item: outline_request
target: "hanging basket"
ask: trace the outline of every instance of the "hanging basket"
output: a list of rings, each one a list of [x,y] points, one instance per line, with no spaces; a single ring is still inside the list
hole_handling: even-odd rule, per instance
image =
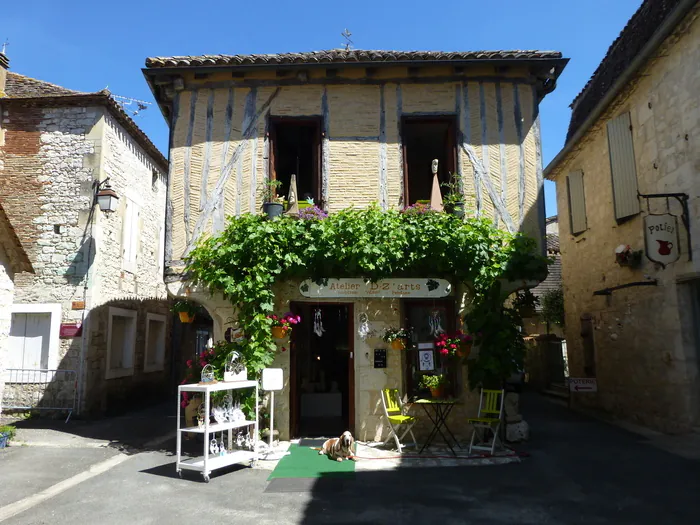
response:
[[[193,322],[195,318],[195,314],[189,314],[188,312],[180,311],[179,313],[178,311],[180,321],[183,323],[191,323]]]
[[[459,346],[456,352],[457,357],[462,358],[468,358],[471,352],[473,343],[471,342],[466,342]]]
[[[404,339],[400,338],[398,339],[394,339],[390,344],[391,349],[396,350],[404,350],[406,346],[405,341]]]
[[[280,326],[273,326],[271,330],[273,338],[278,339],[282,339],[286,338],[287,332],[287,331],[284,327]]]

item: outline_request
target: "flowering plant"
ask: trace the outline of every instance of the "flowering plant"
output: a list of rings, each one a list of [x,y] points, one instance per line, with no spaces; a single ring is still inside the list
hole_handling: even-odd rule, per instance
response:
[[[293,326],[301,322],[301,317],[292,313],[293,312],[287,312],[284,316],[280,317],[274,314],[266,316],[272,321],[272,327],[281,327],[285,333],[285,334],[291,332]]]
[[[473,340],[472,336],[464,333],[460,330],[459,330],[453,334],[441,333],[437,338],[435,344],[441,355],[446,356],[455,356],[459,350],[461,345],[472,342]]]
[[[416,203],[409,206],[400,211],[405,214],[416,215],[422,215],[433,211],[430,206],[430,204],[420,203]]]
[[[299,214],[299,218],[305,220],[312,220],[317,219],[319,220],[327,218],[328,216],[327,212],[314,205],[300,209]],[[313,204],[313,201],[310,203]]]
[[[447,378],[443,374],[429,375],[425,374],[420,381],[420,385],[422,388],[435,389],[445,385],[448,383]]]
[[[398,339],[407,339],[411,336],[411,331],[403,328],[398,329],[392,328],[387,328],[382,338],[384,342],[390,343]]]

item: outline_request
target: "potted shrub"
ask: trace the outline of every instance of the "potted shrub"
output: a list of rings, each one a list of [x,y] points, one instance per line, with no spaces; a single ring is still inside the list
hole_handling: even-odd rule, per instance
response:
[[[460,218],[465,217],[464,204],[463,183],[461,175],[458,173],[450,174],[450,181],[445,183],[441,183],[441,186],[447,190],[445,195],[443,197],[443,204],[446,211]]]
[[[433,398],[438,399],[444,397],[444,388],[447,383],[446,377],[442,374],[437,374],[435,375],[425,375],[421,378],[420,385],[421,387],[429,389]]]
[[[465,358],[469,356],[472,347],[473,339],[471,335],[465,334],[460,330],[459,330],[453,334],[442,333],[436,338],[435,345],[441,355],[446,356]]]
[[[292,327],[301,321],[301,317],[290,312],[288,312],[283,317],[279,317],[275,314],[267,316],[272,322],[272,326],[271,330],[273,338],[278,339],[282,339],[288,336],[292,332]]]
[[[185,300],[176,300],[171,309],[172,312],[177,312],[182,323],[191,323],[194,321],[196,313],[198,309],[197,305],[191,301]]]
[[[391,328],[386,329],[383,337],[383,341],[389,343],[391,348],[395,350],[402,350],[406,348],[406,341],[410,336],[410,331],[402,328],[399,329]]]
[[[283,205],[278,196],[277,193],[278,188],[282,185],[282,182],[278,180],[269,180],[263,182],[262,188],[263,198],[263,212],[267,217],[271,219],[282,215],[284,209]]]

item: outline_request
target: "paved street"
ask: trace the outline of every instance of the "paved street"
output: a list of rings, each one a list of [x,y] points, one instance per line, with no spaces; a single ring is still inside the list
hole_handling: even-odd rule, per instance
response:
[[[47,499],[3,522],[11,525],[68,523],[87,520],[104,525],[127,523],[139,524],[192,522],[197,514],[207,523],[307,524],[403,523],[554,524],[582,523],[591,524],[697,524],[700,510],[700,463],[650,445],[647,439],[614,426],[573,413],[533,394],[523,400],[523,413],[532,426],[532,442],[519,448],[531,454],[520,463],[499,466],[405,469],[387,472],[358,472],[355,479],[341,486],[320,478],[309,493],[264,493],[268,471],[243,468],[214,474],[209,484],[202,483],[196,474],[181,480],[175,476],[172,456],[163,450],[131,454],[112,468]],[[38,447],[18,447],[0,453],[3,484],[27,483],[31,476],[5,467],[24,455],[23,465],[39,475],[57,468],[54,454],[85,449],[53,449],[46,461],[37,454]],[[87,463],[120,453],[113,448],[93,450],[104,456],[85,458]],[[666,439],[666,448],[673,448],[672,440]],[[12,496],[1,498],[4,506]]]

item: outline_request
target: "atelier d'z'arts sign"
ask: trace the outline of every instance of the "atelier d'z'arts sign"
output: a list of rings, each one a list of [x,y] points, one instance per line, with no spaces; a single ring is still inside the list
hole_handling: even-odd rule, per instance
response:
[[[398,278],[380,280],[375,283],[367,282],[361,278],[326,279],[320,284],[310,280],[303,281],[300,285],[300,292],[305,297],[321,298],[344,297],[409,298],[439,298],[449,296],[452,290],[451,284],[447,280],[441,279],[418,279],[412,278],[402,279]]]
[[[651,214],[644,217],[646,255],[650,260],[661,264],[664,266],[678,260],[680,256],[680,252],[677,217],[670,214]]]

